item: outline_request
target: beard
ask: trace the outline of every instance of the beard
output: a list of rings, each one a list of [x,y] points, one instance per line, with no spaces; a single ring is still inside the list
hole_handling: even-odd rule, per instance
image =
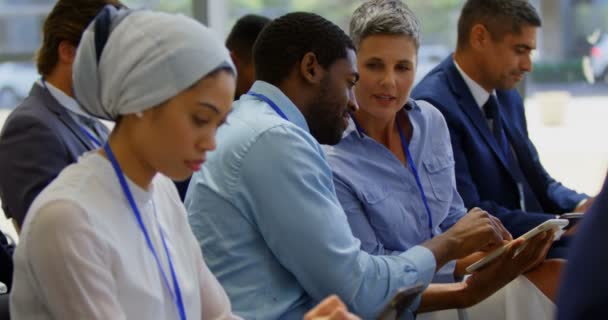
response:
[[[328,76],[321,81],[319,92],[305,115],[311,134],[320,144],[334,145],[340,142],[345,129],[343,119],[344,113],[347,109],[346,105],[346,101],[343,102],[338,99],[339,95],[332,94],[331,85]]]

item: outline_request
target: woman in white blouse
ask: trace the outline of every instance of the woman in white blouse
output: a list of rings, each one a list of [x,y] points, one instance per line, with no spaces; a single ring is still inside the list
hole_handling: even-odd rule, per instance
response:
[[[205,153],[215,148],[214,134],[230,111],[235,88],[235,71],[226,49],[210,30],[193,20],[184,16],[144,11],[117,10],[108,5],[85,31],[74,64],[74,91],[83,108],[94,116],[116,121],[116,125],[107,143],[100,150],[86,154],[75,164],[68,167],[43,191],[31,206],[15,256],[14,286],[11,295],[11,316],[18,319],[235,319],[225,292],[205,264],[197,242],[188,224],[185,210],[171,180],[183,180],[199,169],[205,160]],[[327,316],[333,319],[354,319],[339,300],[333,297],[307,315],[308,319]]]

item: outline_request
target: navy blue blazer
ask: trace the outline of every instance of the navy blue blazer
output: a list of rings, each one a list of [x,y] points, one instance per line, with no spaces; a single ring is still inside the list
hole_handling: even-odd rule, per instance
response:
[[[568,257],[568,262],[563,276],[558,295],[558,320],[599,319],[606,319],[608,313],[606,309],[608,300],[608,273],[606,269],[608,265],[608,242],[605,235],[608,231],[608,180],[606,180],[600,193],[589,210],[585,213],[585,217],[581,223],[572,242]]]
[[[458,190],[468,208],[479,207],[498,217],[514,236],[518,236],[557,214],[572,211],[580,201],[587,197],[563,186],[549,175],[540,162],[537,150],[529,138],[522,99],[516,90],[497,91],[503,125],[509,142],[514,150],[517,160],[509,161],[503,154],[471,92],[456,67],[451,54],[440,64],[421,80],[412,93],[413,98],[428,101],[441,111],[445,118],[449,128],[454,155]],[[525,211],[521,210],[520,194],[524,196]]]
[[[27,98],[8,117],[0,134],[0,197],[2,201],[2,206],[6,216],[14,218],[21,228],[27,211],[38,194],[67,166],[75,162],[80,155],[87,151],[95,149],[93,144],[66,110],[48,91],[38,84],[34,84]]]

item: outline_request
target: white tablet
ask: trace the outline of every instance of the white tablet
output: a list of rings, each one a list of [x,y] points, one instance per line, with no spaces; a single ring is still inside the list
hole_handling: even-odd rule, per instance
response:
[[[555,241],[559,239],[563,233],[563,228],[568,225],[569,221],[565,219],[550,219],[537,226],[520,237],[526,241],[532,238],[538,234],[552,229],[555,231],[554,240]],[[496,249],[487,255],[483,258],[467,267],[466,270],[467,273],[472,273],[477,270],[488,264],[504,253],[507,249],[510,244],[506,244],[501,247]],[[515,256],[524,248],[525,244],[515,252]]]

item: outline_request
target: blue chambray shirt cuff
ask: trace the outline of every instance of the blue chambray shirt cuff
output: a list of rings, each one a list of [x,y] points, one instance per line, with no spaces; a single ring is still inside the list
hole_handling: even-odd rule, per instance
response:
[[[452,283],[461,281],[463,279],[460,277],[455,279],[454,272],[456,265],[456,260],[452,260],[444,265],[434,276],[432,282],[435,283]]]
[[[436,260],[432,252],[428,249],[422,246],[414,246],[400,255],[406,258],[413,263],[418,271],[418,280],[426,286],[428,286],[433,278],[436,267]],[[408,314],[413,314],[419,307],[421,300],[421,294],[414,301],[407,312],[405,312],[406,320]]]

